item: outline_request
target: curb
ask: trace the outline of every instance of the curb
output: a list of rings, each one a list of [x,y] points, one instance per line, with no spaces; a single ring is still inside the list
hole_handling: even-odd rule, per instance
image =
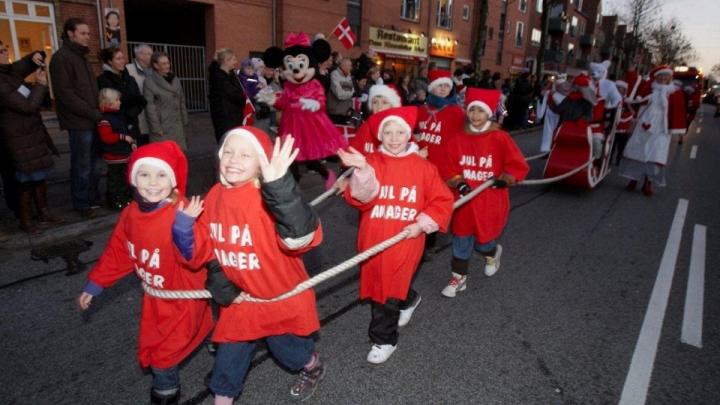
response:
[[[89,232],[101,231],[113,227],[117,221],[119,213],[113,213],[89,220],[80,221],[56,227],[49,228],[37,235],[32,236],[22,233],[11,235],[7,241],[0,244],[0,250],[19,249],[25,249],[45,245],[52,244],[61,240],[74,238]]]

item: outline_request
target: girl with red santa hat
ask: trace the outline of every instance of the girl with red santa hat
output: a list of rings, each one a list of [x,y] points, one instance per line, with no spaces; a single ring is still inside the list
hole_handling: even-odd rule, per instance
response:
[[[478,251],[485,259],[484,271],[487,276],[493,276],[499,268],[502,246],[496,242],[502,233],[509,215],[509,192],[505,186],[512,186],[526,177],[529,171],[529,167],[522,153],[507,132],[501,130],[498,125],[490,121],[501,95],[500,91],[475,88],[468,88],[466,95],[467,122],[465,131],[455,136],[448,150],[448,158],[454,165],[447,183],[461,195],[465,195],[473,189],[488,181],[500,180],[502,183],[481,193],[454,213],[451,229],[453,258],[451,263],[452,275],[451,280],[441,293],[448,298],[454,298],[457,293],[466,289],[469,261],[474,251]]]
[[[672,83],[673,70],[668,65],[661,65],[651,71],[650,76],[651,85],[641,87],[635,101],[645,103],[639,110],[636,124],[623,154],[624,159],[621,168],[621,175],[630,179],[627,188],[630,192],[635,189],[639,181],[643,181],[642,191],[647,196],[653,196],[653,184],[660,186],[665,186],[665,171],[672,134],[682,135],[686,132],[685,105],[683,91]]]
[[[348,203],[359,210],[361,215],[357,240],[358,250],[362,251],[405,230],[410,233],[406,239],[361,264],[360,298],[372,300],[369,335],[373,345],[367,357],[368,363],[377,364],[385,362],[396,349],[398,341],[398,328],[408,323],[421,298],[410,286],[423,252],[425,235],[439,230],[445,231],[451,215],[453,202],[452,194],[441,178],[435,166],[417,154],[417,144],[410,142],[417,115],[416,107],[400,107],[373,114],[369,120],[370,129],[382,143],[378,151],[366,157],[351,146],[347,152],[340,150],[338,154],[344,165],[355,168],[344,197]]]
[[[264,340],[277,360],[288,369],[298,373],[298,379],[290,390],[290,400],[306,400],[313,394],[325,372],[312,336],[320,328],[314,291],[310,289],[292,297],[275,302],[260,303],[250,302],[232,303],[242,290],[254,297],[269,299],[285,293],[308,279],[301,256],[305,252],[319,245],[322,239],[322,229],[317,215],[305,201],[289,169],[299,152],[294,146],[294,138],[288,134],[282,142],[279,137],[273,146],[267,134],[256,128],[243,126],[230,130],[221,141],[218,153],[220,183],[211,188],[202,204],[194,200],[186,217],[198,218],[193,228],[192,220],[177,224],[176,237],[178,248],[190,262],[200,265],[215,259],[219,265],[209,267],[207,288],[221,308],[213,339],[218,345],[209,388],[215,395],[215,404],[231,404],[240,393],[254,354],[258,340]],[[179,234],[188,235],[188,222],[191,238],[178,238]]]
[[[128,163],[128,180],[134,189],[134,201],[121,212],[119,220],[101,257],[89,274],[87,283],[77,301],[83,310],[88,308],[93,298],[125,276],[134,271],[142,281],[156,289],[179,290],[195,290],[204,288],[207,273],[188,266],[177,253],[173,245],[171,228],[178,212],[184,209],[186,201],[184,197],[187,181],[187,161],[181,149],[173,141],[163,141],[140,147],[132,154]],[[144,294],[140,322],[138,353],[140,365],[151,370],[153,376],[151,398],[153,404],[177,404],[180,397],[179,364],[191,354],[205,339],[213,327],[211,311],[207,300],[164,300]]]
[[[370,87],[367,103],[371,114],[375,114],[381,111],[401,106],[401,100],[399,95],[394,88],[383,84],[377,84]],[[380,144],[378,138],[371,133],[368,121],[364,121],[356,132],[355,136],[349,140],[349,145],[366,156],[375,151]]]

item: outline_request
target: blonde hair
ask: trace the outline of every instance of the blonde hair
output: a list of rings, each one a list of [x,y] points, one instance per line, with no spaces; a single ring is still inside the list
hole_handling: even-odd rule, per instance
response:
[[[228,48],[220,48],[222,49],[217,50],[215,54],[215,59],[219,65],[220,64],[221,64],[232,57],[233,56],[235,56],[235,53],[232,49]]]
[[[108,106],[116,101],[121,99],[121,93],[115,89],[109,88],[104,88],[99,91],[99,96],[98,98],[100,106]]]

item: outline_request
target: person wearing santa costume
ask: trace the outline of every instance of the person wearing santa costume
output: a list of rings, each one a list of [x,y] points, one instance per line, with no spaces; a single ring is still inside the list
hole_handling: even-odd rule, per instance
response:
[[[450,219],[453,203],[452,194],[441,178],[435,166],[417,154],[418,146],[410,141],[417,116],[417,107],[401,107],[387,110],[372,115],[369,120],[371,130],[382,143],[378,151],[366,157],[354,148],[338,153],[344,165],[355,168],[344,195],[347,202],[361,212],[357,241],[358,250],[363,251],[405,230],[409,233],[406,239],[362,263],[360,278],[360,299],[371,299],[371,316],[369,335],[373,345],[367,357],[368,363],[377,364],[385,362],[396,349],[398,341],[398,328],[407,325],[422,299],[410,286],[423,252],[425,235],[439,230],[445,231]]]
[[[573,131],[578,130],[585,132],[593,117],[594,107],[597,101],[597,94],[592,84],[591,78],[584,74],[574,77],[572,84],[572,90],[564,100],[559,104],[555,110],[560,116],[560,125],[557,130],[557,134],[564,129]],[[592,155],[594,159],[598,159],[602,153],[602,147],[603,137],[593,135],[592,140]]]
[[[647,196],[651,196],[653,192],[653,184],[660,186],[665,186],[665,167],[668,158],[670,141],[673,134],[684,134],[686,130],[685,109],[683,90],[672,84],[673,69],[666,65],[657,66],[650,74],[651,84],[651,92],[644,91],[639,94],[637,101],[646,103],[639,111],[636,125],[623,153],[624,162],[621,168],[621,175],[630,179],[627,188],[630,192],[636,188],[638,181],[643,180],[642,192]]]
[[[392,108],[401,107],[401,101],[400,97],[396,90],[389,86],[381,84],[376,84],[371,87],[369,91],[367,103],[369,111],[373,114]],[[368,122],[364,121],[357,130],[354,137],[349,140],[349,145],[366,156],[376,151],[380,143],[377,137],[372,135]]]
[[[634,113],[629,104],[624,101],[629,85],[626,81],[619,80],[615,82],[618,91],[623,98],[623,101],[619,106],[621,113],[616,130],[616,140],[613,146],[616,161],[616,165],[619,165],[626,145],[630,135],[634,118]]]
[[[259,340],[264,340],[273,356],[287,369],[300,374],[290,390],[290,400],[304,400],[313,395],[325,372],[312,336],[319,328],[315,294],[309,289],[292,297],[275,302],[260,303],[250,302],[232,303],[242,291],[256,298],[270,299],[291,290],[309,278],[303,265],[302,254],[319,245],[323,235],[318,216],[304,200],[289,168],[299,152],[294,146],[294,139],[290,134],[282,140],[277,137],[274,148],[267,134],[257,128],[242,126],[226,132],[218,149],[220,182],[211,188],[202,204],[190,206],[185,218],[175,231],[177,247],[188,261],[197,265],[216,259],[219,265],[208,267],[208,289],[216,302],[221,306],[219,318],[212,339],[218,345],[209,388],[215,395],[215,404],[231,404],[240,393]]]
[[[500,91],[476,88],[468,88],[466,95],[467,122],[465,131],[454,138],[448,151],[449,159],[455,164],[446,184],[463,196],[487,181],[496,181],[496,187],[487,189],[456,210],[451,224],[453,257],[451,262],[452,276],[450,282],[441,292],[445,297],[454,298],[457,293],[466,289],[469,263],[474,250],[478,252],[485,258],[484,272],[488,276],[492,276],[499,270],[502,247],[497,241],[506,225],[510,209],[508,186],[512,186],[525,179],[529,171],[529,167],[523,155],[508,133],[500,129],[498,125],[489,120],[501,95]]]
[[[134,200],[122,212],[103,254],[88,275],[87,282],[78,300],[80,307],[84,310],[88,308],[93,298],[125,276],[133,272],[146,284],[158,290],[194,290],[203,289],[206,281],[206,271],[187,265],[174,248],[171,229],[178,213],[188,203],[184,196],[187,182],[187,159],[178,145],[171,141],[162,141],[140,147],[131,156],[128,163],[128,180],[134,190]],[[207,300],[164,300],[144,294],[141,313],[138,350],[138,358],[142,368],[149,368],[153,376],[151,394],[151,404],[178,404],[180,396],[179,364],[191,354],[205,339],[213,327],[211,310]]]
[[[541,142],[540,151],[544,153],[551,151],[553,136],[560,120],[560,116],[554,111],[557,107],[565,98],[569,93],[571,89],[571,84],[567,80],[567,76],[563,74],[557,77],[551,88],[546,91],[538,104],[537,113],[538,119],[544,119],[542,140]]]
[[[610,132],[616,110],[623,99],[613,81],[607,79],[608,69],[611,63],[607,60],[601,63],[590,63],[591,76],[595,87],[596,95],[597,100],[593,112],[593,119],[591,124],[591,128],[594,134],[596,133],[604,139],[606,133]]]

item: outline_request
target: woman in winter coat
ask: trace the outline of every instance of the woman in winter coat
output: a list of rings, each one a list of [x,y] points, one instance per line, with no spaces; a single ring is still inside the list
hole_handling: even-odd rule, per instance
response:
[[[39,110],[47,93],[47,74],[44,69],[44,52],[33,52],[13,64],[9,64],[7,48],[0,41],[0,147],[4,148],[10,157],[20,189],[19,202],[19,213],[20,227],[29,234],[37,234],[40,230],[31,222],[33,199],[38,209],[38,216],[41,226],[64,221],[51,214],[48,207],[46,178],[54,165],[52,154],[58,153],[43,123]],[[26,84],[23,79],[34,72],[35,85]]]
[[[103,72],[97,79],[99,89],[110,88],[117,90],[121,93],[121,103],[120,112],[128,125],[129,135],[137,140],[141,135],[139,121],[139,116],[144,109],[147,103],[137,84],[136,80],[132,77],[126,69],[127,60],[123,52],[117,48],[112,47],[101,50],[100,57],[103,63]]]
[[[243,124],[243,114],[246,101],[245,91],[234,71],[238,66],[238,60],[235,53],[229,49],[219,49],[216,54],[215,60],[209,65],[209,95],[210,111],[216,139],[218,142],[225,132]]]
[[[158,51],[153,54],[151,61],[153,72],[145,81],[143,91],[147,104],[145,112],[150,132],[150,141],[170,140],[175,141],[186,152],[187,144],[184,129],[188,122],[184,93],[179,80],[171,70],[171,64],[167,53]]]

